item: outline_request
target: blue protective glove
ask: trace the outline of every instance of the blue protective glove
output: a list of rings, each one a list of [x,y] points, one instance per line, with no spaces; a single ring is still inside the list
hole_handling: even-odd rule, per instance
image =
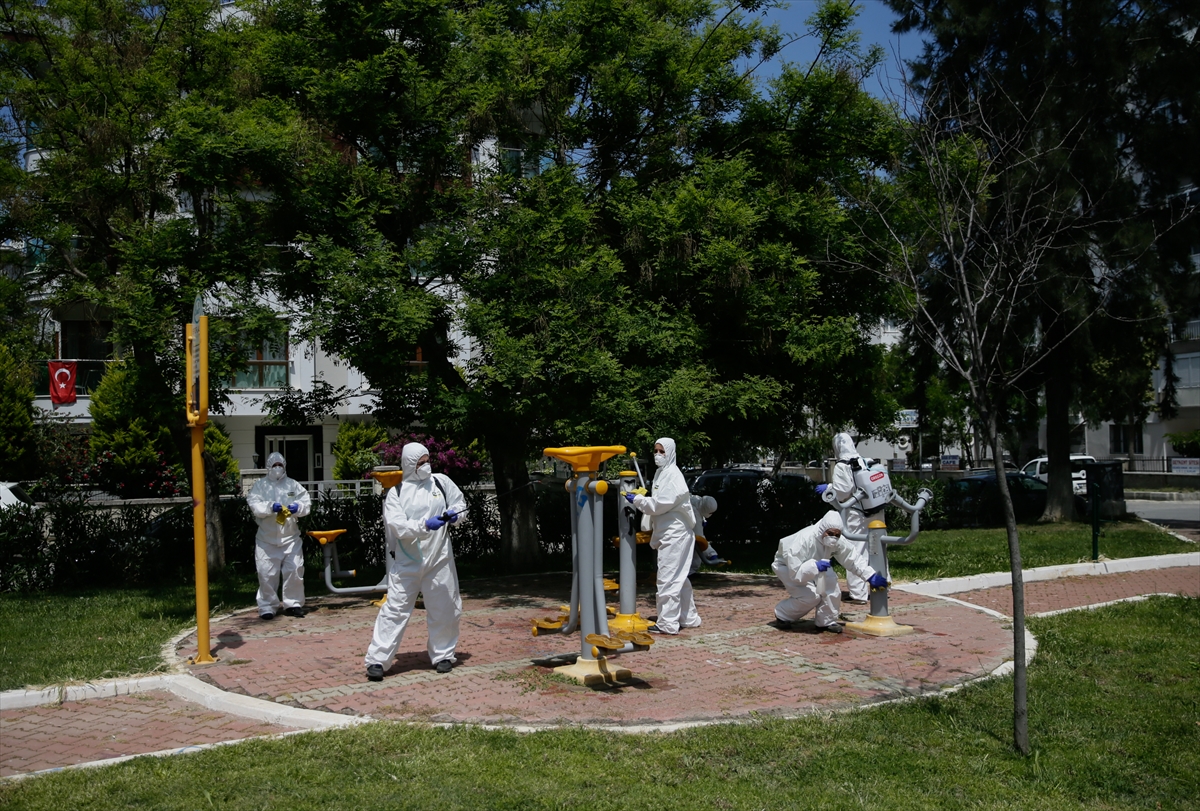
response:
[[[828,560],[816,560],[817,571],[822,573],[828,571],[831,567],[831,562]]]
[[[626,500],[631,504],[633,504],[635,499],[635,494],[631,493],[626,493],[625,496]]]
[[[298,502],[294,502],[290,504],[289,503],[288,508],[289,512],[294,514],[298,512],[299,508]]]
[[[278,513],[282,511],[283,505],[277,502],[272,505],[272,510],[274,513]]]
[[[444,515],[448,522],[452,524],[457,522],[459,515],[456,511],[452,510],[447,510]]]
[[[888,585],[888,582],[884,576],[877,572],[870,577],[867,581],[871,588],[876,589],[886,589]]]
[[[426,529],[430,531],[434,531],[444,526],[447,522],[437,515],[426,519],[425,524]]]

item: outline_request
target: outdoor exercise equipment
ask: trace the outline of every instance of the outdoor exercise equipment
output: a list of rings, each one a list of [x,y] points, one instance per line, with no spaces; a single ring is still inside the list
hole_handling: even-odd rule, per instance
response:
[[[844,527],[849,527],[846,516],[851,509],[863,513],[869,530],[865,536],[844,529],[843,534],[847,539],[868,542],[869,565],[891,583],[887,551],[888,545],[910,545],[919,535],[919,514],[932,499],[932,492],[921,488],[915,505],[910,505],[893,490],[885,467],[875,463],[854,471],[856,490],[845,502],[839,502],[832,488],[825,488],[822,499],[837,509],[842,516]],[[887,587],[878,589],[872,588],[869,594],[869,612],[865,621],[847,623],[845,627],[868,635],[886,637],[902,636],[914,632],[914,627],[895,623],[889,612]],[[911,517],[910,533],[904,537],[886,535],[885,508],[890,503],[907,512]]]
[[[624,499],[625,494],[635,490],[635,483],[641,481],[640,471],[627,471],[621,471],[618,498],[618,535],[619,561],[618,590],[619,608],[615,617],[609,621],[609,627],[628,632],[646,632],[651,623],[640,617],[636,610],[636,547],[638,543],[636,527],[637,511]]]
[[[644,632],[610,628],[605,601],[602,560],[603,544],[603,497],[608,491],[608,482],[598,477],[600,465],[608,459],[627,450],[622,446],[586,447],[545,448],[544,454],[571,464],[574,475],[566,484],[572,507],[572,591],[567,618],[534,620],[532,634],[581,631],[581,653],[574,663],[555,668],[557,672],[588,685],[628,680],[633,676],[628,669],[609,666],[608,658],[614,654],[647,649],[655,640]]]

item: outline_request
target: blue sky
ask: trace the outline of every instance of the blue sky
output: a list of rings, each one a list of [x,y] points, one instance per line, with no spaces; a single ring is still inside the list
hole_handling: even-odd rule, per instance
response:
[[[918,57],[921,49],[921,37],[912,33],[901,35],[891,33],[891,26],[897,18],[893,11],[881,0],[856,0],[861,10],[855,25],[861,32],[863,45],[881,44],[888,56],[874,78],[868,81],[867,90],[876,95],[885,95],[885,91],[900,95],[900,62]],[[806,30],[805,21],[816,9],[818,0],[791,0],[788,9],[771,9],[766,15],[770,21],[778,23],[784,33],[800,34]],[[785,60],[803,64],[807,64],[815,53],[817,44],[813,37],[803,37],[786,48],[782,55]]]

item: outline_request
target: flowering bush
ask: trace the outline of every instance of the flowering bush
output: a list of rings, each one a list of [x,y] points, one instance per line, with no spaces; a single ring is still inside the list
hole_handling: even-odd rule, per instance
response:
[[[406,436],[398,437],[377,444],[371,449],[380,459],[383,465],[401,466],[401,456],[404,445],[410,442],[418,442],[428,449],[433,470],[447,475],[456,483],[460,485],[468,484],[478,479],[484,468],[479,457],[474,451],[455,448],[449,441],[440,440],[424,434],[411,433]]]

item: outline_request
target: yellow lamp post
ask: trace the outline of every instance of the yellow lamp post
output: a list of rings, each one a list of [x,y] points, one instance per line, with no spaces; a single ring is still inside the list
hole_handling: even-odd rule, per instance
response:
[[[209,403],[208,372],[208,317],[202,314],[202,299],[197,295],[193,313],[193,321],[185,327],[187,397],[186,414],[191,433],[192,487],[196,584],[197,654],[188,661],[192,664],[212,663],[216,661],[210,651],[209,622],[209,601],[207,555],[205,474],[203,461],[204,433]]]

